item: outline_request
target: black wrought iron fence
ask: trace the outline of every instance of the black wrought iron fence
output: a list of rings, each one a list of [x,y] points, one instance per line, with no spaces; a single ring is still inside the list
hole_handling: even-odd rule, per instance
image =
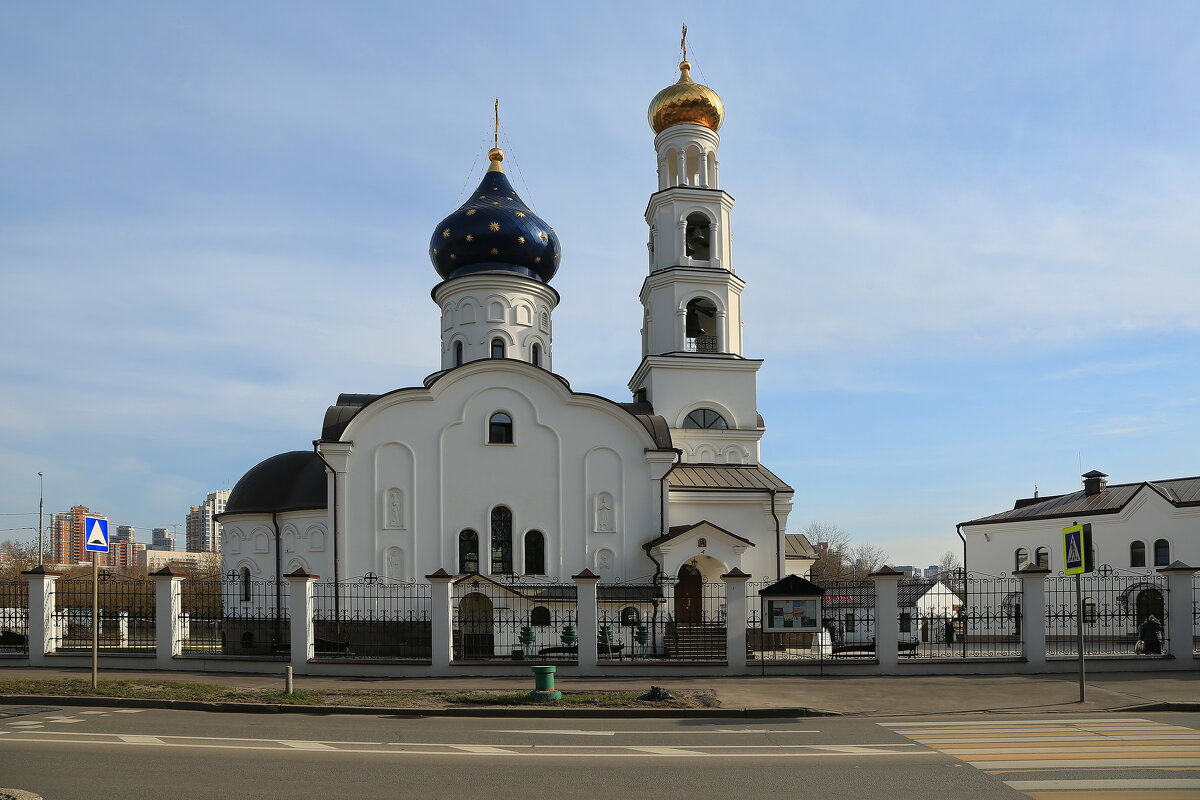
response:
[[[1046,649],[1049,656],[1074,656],[1078,654],[1077,639],[1077,621],[1082,613],[1084,653],[1088,655],[1133,655],[1139,638],[1139,629],[1149,616],[1154,616],[1161,625],[1160,652],[1166,652],[1167,610],[1167,580],[1152,570],[1138,571],[1117,569],[1107,565],[1102,565],[1093,572],[1080,577],[1082,603],[1077,605],[1074,576],[1051,576],[1046,581]]]
[[[523,580],[494,579],[470,574],[455,583],[453,595],[453,658],[460,661],[505,659],[571,662],[578,660],[578,640],[583,633],[578,630],[577,593],[575,584],[541,583]]]
[[[155,603],[155,583],[148,578],[128,577],[101,570],[97,584],[98,628],[98,650],[110,653],[153,653],[156,646]],[[84,578],[60,579],[54,583],[54,610],[52,614],[52,647],[55,652],[89,652],[92,644],[92,580],[89,576]]]
[[[940,580],[903,580],[898,583],[899,629],[898,650],[901,657],[934,659],[955,658],[1014,658],[1022,656],[1022,581],[1018,578],[992,576],[980,573],[970,573]]]
[[[13,581],[0,581],[0,655],[24,655],[28,653],[28,583],[23,579]]]
[[[656,580],[598,585],[598,636],[599,658],[606,661],[625,660],[659,660],[701,662],[722,662],[726,660],[726,596],[724,583],[662,578]]]
[[[1194,573],[1192,581],[1192,648],[1194,654],[1200,654],[1200,573]]]
[[[313,585],[313,616],[316,657],[359,660],[429,660],[431,656],[431,588],[429,584],[397,582],[369,573],[363,576],[338,583],[318,582]]]
[[[828,655],[835,659],[875,658],[876,627],[875,622],[875,586],[872,580],[826,580],[821,583],[825,591],[822,600],[822,641],[827,641]]]
[[[181,605],[182,653],[191,656],[245,656],[266,659],[288,659],[290,646],[289,587],[287,581],[245,579],[235,573],[221,580],[183,580],[181,588]]]

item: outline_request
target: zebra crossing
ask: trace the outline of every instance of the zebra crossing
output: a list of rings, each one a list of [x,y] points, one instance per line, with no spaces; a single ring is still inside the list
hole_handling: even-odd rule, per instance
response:
[[[880,722],[881,726],[1000,778],[1006,785],[1037,800],[1078,800],[1100,796],[1112,800],[1152,797],[1158,800],[1200,797],[1200,730],[1138,718],[1048,719],[954,722]],[[1133,777],[1111,774],[1099,775],[1100,771],[1112,773],[1125,771],[1154,772],[1153,777]]]

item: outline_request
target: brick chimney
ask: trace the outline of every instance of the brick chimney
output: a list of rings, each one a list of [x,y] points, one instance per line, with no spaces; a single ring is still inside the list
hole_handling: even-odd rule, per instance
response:
[[[1093,470],[1082,475],[1084,491],[1085,495],[1089,496],[1096,495],[1106,490],[1108,475],[1097,470]]]

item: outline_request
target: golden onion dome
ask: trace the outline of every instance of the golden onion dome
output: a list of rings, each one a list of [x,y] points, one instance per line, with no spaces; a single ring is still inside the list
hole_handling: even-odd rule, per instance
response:
[[[656,134],[670,127],[680,124],[699,124],[716,131],[720,129],[724,114],[723,104],[718,94],[708,87],[694,82],[690,75],[690,63],[685,60],[680,65],[681,76],[678,82],[661,90],[653,99],[648,110],[648,122]]]

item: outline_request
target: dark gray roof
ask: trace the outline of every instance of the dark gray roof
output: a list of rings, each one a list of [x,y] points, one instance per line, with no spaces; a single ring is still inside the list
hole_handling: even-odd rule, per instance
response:
[[[242,513],[266,513],[310,509],[327,509],[327,475],[325,465],[314,451],[292,451],[268,458],[245,473],[231,491],[223,516]]]
[[[792,488],[762,465],[700,464],[680,463],[668,474],[668,482],[671,489],[720,491],[724,490],[743,491],[763,491],[770,490],[792,492]]]
[[[642,545],[647,551],[660,544],[678,537],[703,525],[707,525],[717,531],[749,546],[755,546],[753,542],[706,520],[702,520],[696,523],[674,526],[670,527],[667,533],[651,540]]]
[[[807,538],[804,534],[784,534],[785,547],[785,556],[792,558],[817,558],[817,553]]]
[[[1200,505],[1200,476],[1159,481],[1109,485],[1104,490],[1089,496],[1082,490],[1069,494],[1045,498],[1025,498],[1017,500],[1013,509],[962,523],[966,525],[989,524],[1072,517],[1094,514],[1106,514],[1117,513],[1142,490],[1154,491],[1176,507]]]

